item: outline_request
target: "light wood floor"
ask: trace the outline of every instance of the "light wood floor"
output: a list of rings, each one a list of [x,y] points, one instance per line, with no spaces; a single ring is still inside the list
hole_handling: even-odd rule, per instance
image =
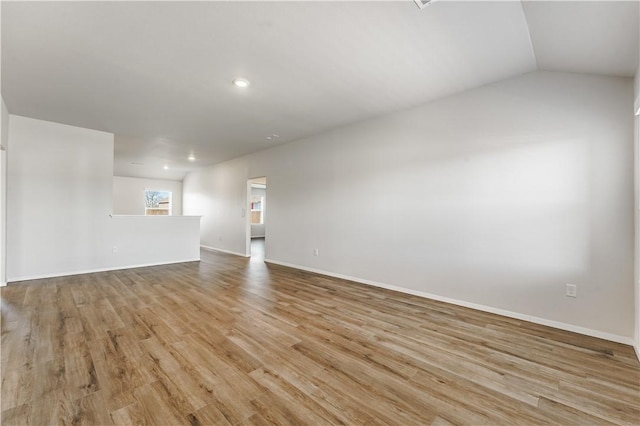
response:
[[[500,424],[510,425],[557,424],[640,424],[640,366],[630,347],[402,294],[222,254],[203,252],[201,262],[34,281],[2,288],[2,425],[89,424],[217,425],[304,424],[380,424],[397,425]]]

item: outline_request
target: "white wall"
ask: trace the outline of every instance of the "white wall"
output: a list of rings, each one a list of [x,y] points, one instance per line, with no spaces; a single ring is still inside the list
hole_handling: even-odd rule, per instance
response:
[[[7,108],[0,94],[1,107],[0,126],[0,133],[1,137],[0,142],[0,285],[6,285],[6,193],[7,171],[8,140],[9,122],[9,116]]]
[[[170,191],[172,194],[172,215],[182,215],[182,182],[169,180],[157,180],[114,176],[113,181],[113,213],[117,215],[145,215],[144,190],[155,190]]]
[[[432,295],[614,339],[631,341],[634,334],[633,271],[633,119],[629,112],[633,101],[631,80],[563,73],[536,72],[457,95],[403,112],[368,121],[237,159],[187,175],[183,183],[185,214],[203,214],[202,244],[245,255],[245,222],[241,215],[246,201],[246,179],[251,176],[266,176],[269,182],[269,236],[267,246],[270,260],[401,288],[409,292]],[[578,299],[565,297],[565,283],[578,284]]]
[[[201,216],[201,246],[215,248],[240,255],[247,256],[247,237],[245,233],[247,226],[247,182],[248,178],[247,157],[222,163],[214,167],[205,168],[196,173],[189,174],[183,181],[183,214]]]
[[[0,119],[1,146],[6,150],[8,149],[9,123],[9,115],[8,110],[5,104],[3,99],[1,99],[1,121]]]
[[[635,153],[634,157],[635,165],[635,254],[635,276],[634,280],[635,286],[635,346],[636,354],[640,360],[640,115],[635,115]],[[634,85],[635,100],[634,107],[634,113],[640,105],[640,63],[635,76]]]
[[[636,355],[640,361],[640,116],[635,115],[635,140],[634,145],[635,181],[635,198],[634,202],[635,220],[635,274],[634,278],[635,298],[635,335],[634,333]],[[635,96],[634,109],[635,113],[640,107],[640,44],[639,46],[638,65],[635,76],[634,83],[634,92]],[[640,7],[638,21],[640,25]]]
[[[8,163],[7,196],[7,281],[13,281],[139,266],[195,260],[199,260],[199,217],[161,217],[111,216],[113,185],[113,134],[11,115],[9,136],[11,151]]]
[[[266,227],[266,189],[260,188],[252,188],[251,190],[252,196],[258,197],[262,197],[264,201],[263,204],[263,224],[251,224],[251,238],[258,237],[265,237]]]
[[[108,267],[114,267],[118,268],[167,263],[192,261],[200,259],[200,230],[199,226],[200,218],[191,216],[117,216],[113,215],[109,227],[113,252],[109,257]]]
[[[6,285],[6,159],[7,153],[6,153],[8,138],[8,112],[0,90],[0,102],[1,106],[0,117],[0,286]],[[1,74],[1,60],[2,56],[1,51],[1,42],[0,44],[0,82],[2,81]],[[2,5],[0,2],[0,35],[1,33],[1,25],[2,19],[1,17]]]
[[[113,134],[11,115],[9,136],[11,147],[11,153],[8,163],[7,214],[7,277],[10,282],[26,276],[35,276],[85,270],[101,264],[101,260],[109,253],[107,223],[111,209],[113,162]]]

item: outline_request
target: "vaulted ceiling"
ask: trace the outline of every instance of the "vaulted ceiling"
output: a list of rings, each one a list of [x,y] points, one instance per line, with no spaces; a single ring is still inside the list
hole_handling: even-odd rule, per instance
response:
[[[2,2],[2,94],[10,113],[115,133],[115,175],[180,179],[190,170],[352,123],[407,108],[479,86],[537,70],[566,71],[632,77],[638,65],[638,1],[574,1],[438,1],[421,11],[412,0],[385,2],[320,2]],[[236,76],[250,80],[250,87],[242,89],[231,84]]]

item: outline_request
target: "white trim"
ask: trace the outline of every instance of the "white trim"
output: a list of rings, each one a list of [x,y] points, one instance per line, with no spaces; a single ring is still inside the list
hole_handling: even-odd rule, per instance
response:
[[[200,257],[197,258],[173,261],[142,264],[140,264],[103,268],[92,269],[86,270],[67,272],[49,274],[45,274],[13,278],[9,279],[8,282],[17,282],[59,277],[79,275],[95,273],[112,271],[128,269],[132,269],[173,264],[200,261]]]
[[[633,346],[637,357],[640,362],[640,342],[635,342],[634,346]]]
[[[113,214],[109,214],[109,217],[117,219],[118,218],[130,217],[147,218],[202,218],[202,216],[200,215],[139,215],[141,214],[135,215],[129,215]]]
[[[401,287],[377,282],[350,276],[278,261],[270,259],[265,259],[265,262],[324,275],[374,286],[390,290],[413,295],[469,308],[481,311],[530,322],[555,328],[628,345],[634,346],[637,343],[632,338],[609,333],[551,320],[528,315],[493,307],[474,303]],[[638,346],[635,353],[640,354]]]
[[[0,287],[3,287],[7,285],[7,282],[3,282],[5,281],[1,282],[0,283]]]
[[[219,248],[216,248],[208,246],[201,245],[200,247],[205,250],[209,251],[220,252],[228,254],[230,254],[247,258],[251,256],[243,253],[237,252],[236,252]]]

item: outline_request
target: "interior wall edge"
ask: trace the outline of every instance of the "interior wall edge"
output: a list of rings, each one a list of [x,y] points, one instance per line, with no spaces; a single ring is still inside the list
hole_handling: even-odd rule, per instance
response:
[[[200,247],[205,250],[209,251],[220,252],[224,253],[238,256],[248,258],[251,256],[247,254],[229,250],[209,246],[201,245]]]

